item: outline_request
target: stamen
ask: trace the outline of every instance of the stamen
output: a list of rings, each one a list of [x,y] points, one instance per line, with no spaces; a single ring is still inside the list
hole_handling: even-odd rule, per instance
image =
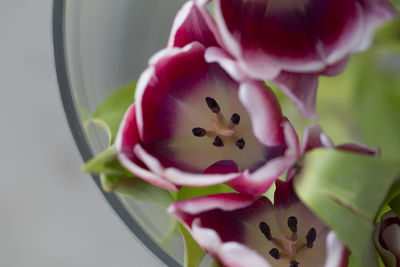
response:
[[[216,136],[214,141],[213,144],[214,146],[219,147],[223,147],[224,145],[223,141],[222,140],[219,136]]]
[[[206,97],[206,99],[205,99],[208,106],[211,110],[211,111],[215,113],[219,113],[220,112],[220,108],[218,104],[215,99],[210,97]]]
[[[308,248],[312,248],[313,246],[313,244],[316,238],[316,232],[315,228],[311,228],[308,232],[306,238],[307,242],[307,246]]]
[[[299,266],[299,262],[298,262],[294,260],[290,263],[290,267],[298,267]]]
[[[206,135],[206,130],[202,128],[198,127],[194,128],[192,130],[193,135],[197,137],[202,137]]]
[[[278,249],[276,248],[274,248],[270,250],[269,253],[272,257],[278,260],[279,258],[280,260],[280,253]]]
[[[240,115],[236,113],[234,113],[231,117],[231,121],[233,124],[238,125],[240,121]]]
[[[245,146],[245,142],[243,138],[242,138],[238,140],[237,140],[235,144],[241,151]]]
[[[296,233],[297,231],[297,224],[298,222],[296,217],[294,216],[292,216],[288,218],[287,224],[290,229],[293,232],[291,233]]]
[[[265,236],[267,239],[268,240],[272,240],[272,237],[269,225],[264,222],[261,222],[259,225],[259,227],[261,231]]]

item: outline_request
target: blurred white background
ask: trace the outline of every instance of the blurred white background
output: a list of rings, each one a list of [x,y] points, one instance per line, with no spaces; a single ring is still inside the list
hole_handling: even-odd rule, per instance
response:
[[[163,266],[160,262],[138,243],[107,204],[89,176],[79,171],[82,162],[74,143],[66,121],[59,96],[54,67],[51,28],[52,0],[0,0],[0,87],[2,91],[0,99],[1,144],[0,161],[0,266],[10,267],[19,266],[41,267],[54,266],[82,267],[125,266]]]

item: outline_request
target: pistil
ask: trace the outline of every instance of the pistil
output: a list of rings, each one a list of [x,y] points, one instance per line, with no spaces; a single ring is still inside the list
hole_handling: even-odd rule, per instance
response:
[[[236,113],[232,114],[229,125],[224,116],[221,112],[221,108],[215,99],[211,97],[206,97],[205,100],[208,107],[214,114],[215,112],[216,118],[212,118],[212,130],[207,130],[200,127],[196,127],[192,129],[193,135],[197,137],[202,137],[207,136],[215,140],[211,143],[216,147],[223,147],[225,143],[234,143],[236,147],[242,150],[245,146],[245,140],[236,136],[234,128],[239,124],[240,120],[240,115]]]
[[[289,262],[289,267],[298,267],[300,263],[296,261],[296,257],[306,249],[311,249],[312,248],[317,236],[316,229],[312,227],[308,231],[304,241],[302,243],[298,238],[297,234],[298,228],[298,219],[294,216],[290,216],[287,220],[287,225],[292,233],[290,237],[282,233],[273,237],[271,230],[269,226],[266,222],[260,222],[259,226],[260,230],[268,241],[272,243],[275,247],[269,250],[269,255],[277,260],[283,259],[287,259]]]

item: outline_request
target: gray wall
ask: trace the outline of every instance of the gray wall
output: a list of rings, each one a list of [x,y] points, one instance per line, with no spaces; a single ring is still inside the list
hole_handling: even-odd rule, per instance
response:
[[[53,62],[51,32],[51,0],[0,0],[0,86],[1,90],[0,105],[0,138],[1,142],[0,161],[0,266],[62,267],[119,266],[163,266],[142,247],[126,229],[105,202],[88,175],[81,173],[80,168],[82,163],[74,144],[65,119],[58,93]]]

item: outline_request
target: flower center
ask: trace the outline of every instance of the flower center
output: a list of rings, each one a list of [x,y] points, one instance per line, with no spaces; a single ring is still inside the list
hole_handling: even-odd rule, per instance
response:
[[[215,118],[212,118],[211,123],[211,128],[213,129],[207,130],[200,127],[196,127],[192,129],[193,135],[197,137],[207,137],[213,140],[212,144],[216,147],[222,147],[226,144],[234,144],[237,148],[241,150],[245,148],[245,140],[242,138],[237,136],[235,132],[235,128],[240,122],[240,115],[236,113],[232,114],[229,123],[221,112],[221,108],[215,99],[210,97],[206,97],[205,100],[208,107],[215,115]]]
[[[297,227],[298,221],[295,216],[290,216],[287,221],[287,225],[289,228],[291,233],[290,236],[281,233],[275,236],[272,235],[269,225],[263,221],[259,225],[260,230],[265,237],[268,241],[273,243],[275,247],[269,250],[269,255],[276,260],[286,259],[290,263],[289,267],[298,267],[300,263],[296,260],[299,255],[307,249],[311,249],[317,236],[315,227],[310,228],[307,233],[306,237],[299,237],[297,231]]]

